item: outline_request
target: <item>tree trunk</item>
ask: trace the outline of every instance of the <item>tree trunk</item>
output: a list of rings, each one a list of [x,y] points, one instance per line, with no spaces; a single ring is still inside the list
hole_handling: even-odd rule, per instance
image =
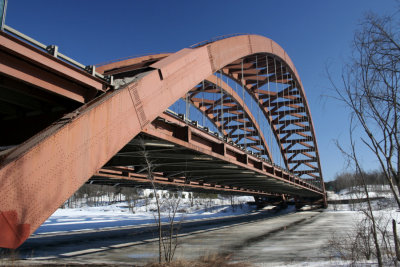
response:
[[[379,240],[378,238],[376,228],[377,230],[375,218],[374,216],[370,198],[369,195],[368,188],[366,184],[364,179],[362,177],[362,180],[364,184],[364,189],[366,194],[368,206],[368,208],[370,215],[369,217],[372,222],[371,230],[373,235],[376,252],[376,254],[378,262],[378,266],[381,267],[383,266],[382,260],[382,256],[379,244]],[[358,161],[356,164],[358,165]]]
[[[397,232],[396,222],[393,218],[392,223],[393,233],[394,239],[395,251],[397,260],[400,261],[400,253],[399,242]]]

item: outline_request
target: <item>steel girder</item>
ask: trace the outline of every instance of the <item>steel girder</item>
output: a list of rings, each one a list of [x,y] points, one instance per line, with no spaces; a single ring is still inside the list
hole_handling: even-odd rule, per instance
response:
[[[133,175],[144,175],[150,170],[146,162],[151,162],[151,172],[168,179],[171,183],[175,180],[187,182],[188,186],[192,182],[207,184],[208,189],[219,187],[235,189],[248,194],[289,194],[295,196],[305,195],[319,197],[323,194],[319,188],[308,183],[290,173],[255,155],[250,155],[232,143],[226,143],[211,133],[193,124],[188,124],[183,120],[166,112],[153,121],[143,132],[129,143],[106,164],[104,168],[129,168],[129,172]]]

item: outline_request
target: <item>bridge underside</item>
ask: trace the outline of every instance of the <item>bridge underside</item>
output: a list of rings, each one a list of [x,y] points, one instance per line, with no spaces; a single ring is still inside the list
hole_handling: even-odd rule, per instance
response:
[[[186,190],[209,190],[222,193],[238,193],[252,195],[276,196],[284,194],[293,196],[321,198],[321,194],[318,189],[289,174],[284,170],[268,163],[255,156],[247,154],[236,146],[226,143],[215,136],[193,125],[189,125],[172,115],[165,113],[153,122],[151,127],[134,138],[121,150],[100,170],[90,179],[89,183],[126,186],[150,186],[151,181],[148,177],[153,177],[155,183],[164,188],[180,187]]]

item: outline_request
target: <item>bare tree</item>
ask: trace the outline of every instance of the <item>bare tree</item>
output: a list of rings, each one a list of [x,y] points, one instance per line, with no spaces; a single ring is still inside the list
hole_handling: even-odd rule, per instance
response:
[[[339,99],[349,107],[352,115],[350,136],[351,150],[346,153],[354,164],[357,177],[362,181],[367,200],[368,208],[363,212],[371,222],[371,230],[374,240],[378,264],[382,267],[382,257],[379,244],[378,233],[382,236],[386,235],[373,215],[365,174],[358,159],[355,147],[357,141],[361,141],[377,159],[386,180],[392,192],[398,207],[400,208],[400,156],[399,151],[400,143],[399,110],[400,106],[398,101],[400,90],[400,35],[396,30],[400,20],[395,16],[386,16],[382,17],[369,13],[362,22],[362,29],[355,33],[354,44],[354,52],[350,64],[345,65],[342,77],[342,86],[337,86],[332,82]],[[356,126],[361,132],[360,138],[355,141],[353,133]]]
[[[400,138],[399,111],[400,105],[398,101],[400,90],[400,34],[396,31],[399,20],[395,17],[380,17],[373,14],[368,14],[362,23],[362,29],[355,34],[354,43],[354,53],[350,64],[345,66],[342,76],[342,86],[337,86],[332,83],[339,97],[350,109],[357,121],[357,124],[364,134],[360,138],[361,142],[366,145],[378,161],[399,208],[400,204],[399,192],[400,188],[400,154],[398,153],[400,145]]]
[[[356,147],[353,136],[354,131],[353,122],[353,116],[350,122],[349,134],[350,140],[350,152],[345,151],[339,144],[337,144],[342,153],[347,157],[347,159],[353,163],[355,168],[355,177],[361,185],[367,200],[367,208],[361,210],[365,216],[369,223],[366,225],[370,225],[370,232],[373,238],[376,253],[376,257],[378,261],[378,266],[383,266],[382,255],[380,245],[380,241],[378,237],[378,227],[375,216],[373,212],[372,202],[371,201],[368,186],[367,182],[366,184],[365,173],[360,164],[356,151]]]
[[[159,260],[159,264],[163,263],[162,262],[162,239],[163,241],[162,233],[161,212],[161,206],[159,194],[157,194],[157,190],[153,173],[153,165],[151,161],[143,139],[139,139],[139,143],[142,150],[142,154],[147,172],[147,176],[151,183],[152,188],[154,196],[155,196],[157,211],[156,221],[158,228],[158,236]]]
[[[164,229],[162,237],[162,241],[164,252],[164,257],[166,262],[169,263],[172,261],[175,254],[176,249],[178,245],[178,235],[182,221],[183,221],[183,215],[176,225],[176,217],[180,204],[182,197],[182,193],[185,189],[183,188],[179,190],[180,194],[173,195],[177,197],[165,199],[165,203],[168,214],[168,225]]]
[[[150,159],[149,153],[146,149],[144,142],[141,138],[140,140],[140,144],[144,161],[145,167],[147,171],[147,176],[151,183],[151,185],[155,199],[157,208],[156,211],[155,218],[158,229],[158,234],[159,264],[163,263],[162,262],[162,256],[164,251],[164,258],[167,263],[170,263],[173,259],[176,249],[178,245],[178,235],[181,224],[183,220],[183,215],[181,218],[177,227],[176,223],[176,216],[179,208],[180,202],[182,197],[179,197],[177,193],[175,197],[167,199],[165,197],[163,201],[161,198],[161,194],[158,193],[154,175],[153,172],[154,169],[153,164]],[[168,210],[168,225],[163,225],[161,220],[162,216],[162,209]],[[184,186],[181,188],[181,192],[184,190]]]

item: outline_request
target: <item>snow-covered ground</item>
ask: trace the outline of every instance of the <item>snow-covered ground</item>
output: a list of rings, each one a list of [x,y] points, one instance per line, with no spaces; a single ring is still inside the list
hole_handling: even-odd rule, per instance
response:
[[[76,201],[75,208],[60,208],[39,227],[33,235],[37,235],[60,232],[77,231],[129,226],[154,223],[157,209],[155,197],[151,197],[152,190],[143,190],[142,195],[134,205],[132,201],[123,201],[111,204],[113,200],[105,196],[102,199],[103,206],[88,206],[84,200]],[[188,192],[183,192],[184,198],[180,195],[178,200],[175,196],[170,197],[168,191],[158,191],[160,198],[162,212],[161,214],[163,222],[167,222],[169,217],[170,207],[175,205],[176,201],[180,201],[176,215],[176,221],[180,221],[182,217],[185,221],[190,220],[243,214],[255,209],[255,206],[247,205],[247,202],[254,201],[254,198],[249,196],[231,196],[233,198],[220,196],[211,199],[201,198],[190,198]]]
[[[371,201],[372,207],[377,217],[381,217],[383,216],[389,219],[393,218],[397,220],[400,219],[400,214],[391,192],[389,186],[383,185],[378,186],[371,186],[367,189],[371,190],[369,193],[369,197],[376,200]],[[331,191],[327,191],[328,200],[357,200],[364,199],[364,201],[360,203],[340,204],[329,204],[327,211],[345,211],[354,212],[355,219],[362,217],[362,212],[367,210],[367,204],[365,200],[366,196],[367,195],[358,188],[352,188],[350,189],[344,189],[337,193]]]
[[[357,187],[354,187],[350,188],[344,189],[337,193],[336,193],[332,191],[327,191],[328,196],[328,200],[344,200],[351,199],[353,200],[362,198],[366,198],[366,194],[364,192],[363,188]],[[392,194],[388,185],[370,185],[368,186],[369,196],[370,198],[383,197],[387,198],[391,198]]]
[[[370,221],[366,224],[361,221],[366,220],[366,214],[369,214],[366,199],[367,196],[362,188],[355,187],[342,190],[337,193],[330,191],[327,192],[328,200],[350,200],[349,204],[330,204],[325,212],[338,213],[345,213],[349,215],[348,223],[351,227],[346,233],[334,233],[339,237],[338,241],[342,244],[351,245],[350,242],[354,242],[354,236],[360,233],[360,228],[363,233],[369,232]],[[378,236],[382,243],[380,245],[382,251],[386,251],[390,250],[394,253],[393,233],[392,224],[393,218],[397,223],[399,229],[400,216],[400,212],[391,192],[389,186],[381,185],[370,185],[368,188],[368,194],[370,198],[374,216],[376,221]],[[344,260],[337,257],[334,261],[330,260],[319,266],[354,266],[354,264],[351,260]],[[369,260],[361,259],[355,266],[372,266],[377,266],[376,260],[373,256],[374,260]],[[395,266],[393,262],[388,258],[385,252],[384,266]],[[318,266],[313,264],[307,265],[297,264],[292,266]],[[375,254],[375,246],[371,243],[372,254]],[[367,226],[364,230],[363,224]],[[383,242],[383,234],[385,241]],[[369,237],[372,241],[372,236]],[[385,247],[388,244],[389,248]]]
[[[59,232],[77,231],[129,226],[154,223],[157,209],[155,197],[152,190],[145,189],[140,192],[140,196],[136,202],[125,200],[125,196],[114,196],[110,197],[105,195],[100,198],[100,206],[87,205],[90,201],[86,199],[79,199],[74,201],[73,208],[60,208],[37,229],[34,235]],[[252,196],[233,196],[229,197],[219,196],[216,198],[202,198],[198,197],[190,198],[191,194],[185,191],[179,195],[179,206],[176,215],[177,222],[183,217],[185,221],[190,220],[236,215],[247,213],[255,209],[255,206],[247,205],[247,202],[255,201]],[[175,196],[170,197],[170,192],[159,190],[157,193],[160,197],[162,212],[162,221],[168,221],[169,213],[168,207],[173,206],[178,200]],[[332,200],[357,199],[366,197],[356,188],[342,190],[338,193],[328,191],[328,199]],[[334,204],[329,206],[328,210],[355,211],[363,204],[346,204],[336,205]],[[370,193],[370,197],[382,196],[389,198],[390,194],[388,186],[379,186],[373,188],[374,192]],[[394,209],[391,201],[384,207],[377,207],[376,210],[385,210],[391,214],[397,214]],[[375,202],[375,205],[384,205],[385,201]]]
[[[314,220],[298,226],[290,227],[259,241],[252,243],[247,250],[255,252],[254,260],[248,261],[256,266],[348,266],[353,262],[344,260],[334,254],[328,255],[326,251],[332,233],[337,234],[345,243],[345,238],[357,227],[364,215],[359,211],[365,207],[365,202],[355,204],[335,204],[330,206]],[[127,200],[123,197],[110,195],[101,197],[99,202],[102,206],[91,206],[94,202],[83,199],[74,200],[73,208],[60,208],[35,232],[35,236],[65,232],[102,229],[149,224],[154,224],[157,206],[151,190],[143,190],[135,203]],[[189,197],[189,193],[184,192],[180,200],[177,216],[178,222],[183,216],[185,221],[250,213],[255,207],[246,203],[253,201],[253,197],[227,197],[219,196],[215,198]],[[387,187],[373,188],[370,197],[387,197],[383,199],[373,201],[374,213],[378,219],[381,227],[391,233],[391,220],[400,221],[399,211],[393,201]],[[357,199],[366,197],[356,188],[344,190],[338,193],[328,192],[328,198],[332,200]],[[162,215],[163,221],[168,221],[169,213],[167,207],[177,200],[174,192],[171,198],[169,191],[158,191],[162,204]],[[224,247],[229,240],[223,239],[230,237],[234,228],[222,229],[218,231],[226,231],[230,233],[217,235],[217,231],[208,234],[221,239]],[[268,251],[272,251],[282,259],[270,262]],[[234,254],[249,256],[249,252],[243,248],[239,251],[231,251]],[[261,221],[260,228],[261,232],[267,230],[268,222]],[[364,262],[361,266],[375,266],[375,260]],[[279,216],[269,223],[280,227]],[[298,216],[306,216],[307,212],[292,215],[294,219]],[[204,237],[210,247],[209,236]],[[239,239],[230,240],[235,244],[241,240]],[[249,230],[254,224],[248,224]],[[187,247],[193,244],[188,241]],[[282,217],[285,222],[288,217]],[[199,241],[199,236],[193,238]],[[316,236],[315,231],[321,233]],[[217,252],[219,246],[215,244]],[[150,242],[145,246],[151,246]],[[288,249],[292,252],[287,254]],[[139,249],[136,245],[135,251]],[[207,235],[207,231],[202,235]]]

